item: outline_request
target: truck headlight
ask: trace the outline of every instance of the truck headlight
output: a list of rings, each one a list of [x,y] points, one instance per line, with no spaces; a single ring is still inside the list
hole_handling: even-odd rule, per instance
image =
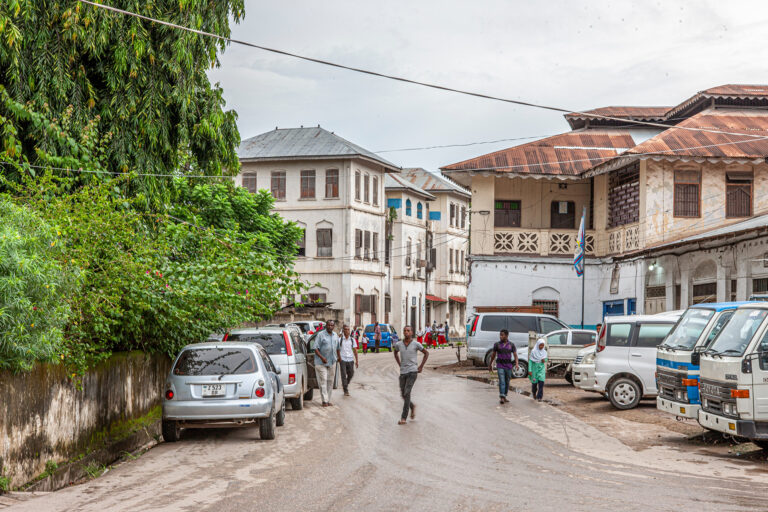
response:
[[[702,407],[704,408],[708,408],[708,400],[705,398],[703,398],[702,401]]]
[[[677,401],[682,402],[688,402],[688,395],[687,391],[683,390],[676,390],[675,395]]]
[[[726,403],[724,404],[723,405],[723,412],[728,415],[736,415],[736,404],[734,403]]]

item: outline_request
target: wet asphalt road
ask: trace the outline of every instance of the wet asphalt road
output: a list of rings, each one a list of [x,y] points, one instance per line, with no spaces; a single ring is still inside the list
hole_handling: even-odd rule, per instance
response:
[[[51,511],[122,511],[179,510],[183,511],[320,510],[388,511],[393,510],[587,510],[768,510],[765,486],[768,480],[765,470],[678,450],[650,450],[638,453],[551,405],[536,403],[521,395],[511,397],[510,403],[500,407],[492,386],[435,372],[428,367],[415,383],[414,400],[418,405],[416,420],[403,427],[396,424],[401,406],[397,385],[397,370],[391,353],[363,356],[348,399],[335,392],[333,408],[319,408],[319,396],[303,411],[289,411],[285,427],[279,429],[277,441],[260,441],[257,430],[184,431],[180,443],[158,445],[139,459],[120,465],[96,480],[23,502],[10,510]],[[449,363],[456,358],[448,349],[433,352],[429,366]]]

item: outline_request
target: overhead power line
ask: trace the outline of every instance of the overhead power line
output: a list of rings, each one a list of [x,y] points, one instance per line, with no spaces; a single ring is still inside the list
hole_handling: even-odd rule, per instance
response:
[[[231,38],[158,19],[88,0],[77,0],[80,2],[101,9],[106,10],[200,35],[273,53],[319,64],[377,77],[449,92],[485,99],[534,108],[564,113],[568,113],[638,125],[650,126],[668,129],[671,125],[647,121],[640,121],[553,106],[501,97],[426,82],[342,64],[298,54],[245,41]],[[743,133],[728,132],[715,129],[676,126],[676,128],[691,131],[743,136],[757,138],[762,136]]]

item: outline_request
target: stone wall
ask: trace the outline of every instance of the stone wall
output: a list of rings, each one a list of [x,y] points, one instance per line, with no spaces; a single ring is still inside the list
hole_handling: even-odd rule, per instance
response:
[[[150,355],[139,352],[118,353],[83,376],[81,390],[73,384],[63,365],[39,364],[32,371],[20,374],[0,373],[0,473],[10,479],[12,488],[24,484],[43,472],[47,461],[66,462],[90,450],[116,426],[146,414],[151,408],[159,404],[170,365],[169,359],[162,355]]]

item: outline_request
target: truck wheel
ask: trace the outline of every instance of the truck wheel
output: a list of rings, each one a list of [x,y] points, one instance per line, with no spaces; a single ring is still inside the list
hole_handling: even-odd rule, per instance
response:
[[[180,437],[180,433],[181,429],[178,425],[178,422],[171,420],[162,420],[162,436],[164,441],[170,443],[178,441]]]
[[[306,401],[311,401],[313,400],[314,388],[310,388],[304,393],[303,398]]]
[[[260,433],[260,438],[263,440],[274,440],[276,436],[276,416],[273,410],[268,417],[260,419],[259,429]]]
[[[285,400],[283,400],[281,408],[279,412],[277,413],[276,418],[276,426],[283,426],[285,422],[286,409],[286,405]]]
[[[621,410],[625,410],[634,408],[638,405],[642,395],[642,391],[638,383],[632,379],[628,378],[619,378],[611,384],[608,393],[608,397],[613,406]]]
[[[573,385],[573,375],[571,371],[567,371],[564,376],[565,380],[570,384]]]

